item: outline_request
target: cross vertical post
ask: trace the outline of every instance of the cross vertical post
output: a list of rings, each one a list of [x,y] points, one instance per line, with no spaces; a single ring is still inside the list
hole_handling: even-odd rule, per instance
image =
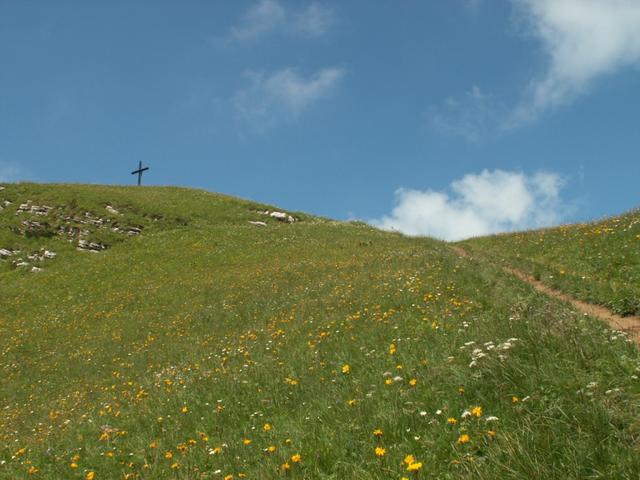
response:
[[[137,185],[140,186],[141,184],[141,180],[143,172],[149,170],[149,167],[142,167],[142,163],[143,162],[139,161],[139,166],[138,170],[131,172],[132,175],[138,175],[138,181]]]

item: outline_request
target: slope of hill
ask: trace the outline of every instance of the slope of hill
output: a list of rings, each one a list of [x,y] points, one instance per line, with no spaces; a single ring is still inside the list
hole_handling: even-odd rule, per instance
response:
[[[640,315],[640,211],[636,210],[626,214],[587,224],[567,225],[562,227],[471,239],[461,243],[469,252],[504,265],[515,267],[554,287],[587,302],[603,305],[622,315]]]
[[[458,258],[445,243],[427,239],[412,239],[353,223],[338,223],[292,212],[293,224],[263,214],[271,207],[204,192],[171,188],[136,188],[18,184],[0,189],[0,248],[6,252],[0,270],[0,478],[96,479],[381,478],[638,478],[640,420],[640,354],[623,336],[518,282],[491,265]]]

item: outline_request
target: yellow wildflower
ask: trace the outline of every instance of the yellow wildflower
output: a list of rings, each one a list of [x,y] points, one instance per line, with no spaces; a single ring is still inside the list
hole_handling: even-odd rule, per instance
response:
[[[252,442],[252,440],[248,439],[244,439],[243,442],[244,445],[250,445]]]
[[[457,444],[464,444],[469,442],[470,440],[470,436],[467,434],[461,434],[457,441]]]
[[[417,384],[417,379],[415,378],[413,378],[409,380],[409,384],[410,386],[415,387]]]
[[[264,432],[268,432],[270,431],[272,427],[269,423],[265,423],[263,426],[263,428]]]
[[[410,463],[407,467],[407,471],[412,472],[418,472],[422,467],[422,463],[420,462],[412,462],[414,463]]]
[[[483,410],[481,406],[477,406],[473,408],[472,408],[471,412],[474,416],[478,418],[482,416],[483,414]]]
[[[378,446],[376,446],[374,452],[377,457],[384,457],[386,453],[386,449],[382,447]]]
[[[395,343],[391,343],[389,347],[389,352],[392,356],[393,355],[396,353],[396,347]]]
[[[447,419],[447,423],[451,425],[456,425],[458,423],[457,419],[453,418],[454,417],[450,417]]]
[[[96,473],[94,471],[90,471],[86,473],[86,480],[94,480],[96,476]]]
[[[293,455],[292,454],[291,459],[292,463],[299,463],[301,460],[301,455],[298,453],[297,453]]]
[[[383,435],[383,431],[380,429],[378,428],[373,431],[373,435],[377,437],[381,437]]]
[[[342,367],[342,373],[345,374],[349,374],[350,372],[350,365],[348,364],[344,364]]]

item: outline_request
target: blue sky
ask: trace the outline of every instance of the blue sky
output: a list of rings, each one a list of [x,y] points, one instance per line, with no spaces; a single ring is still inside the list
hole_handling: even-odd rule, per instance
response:
[[[479,234],[595,218],[639,206],[640,165],[640,3],[636,0],[506,0],[287,2],[283,0],[171,2],[167,1],[0,1],[0,181],[20,181],[135,184],[130,172],[140,159],[151,168],[142,183],[199,187],[340,219],[361,218],[385,228],[452,239]]]

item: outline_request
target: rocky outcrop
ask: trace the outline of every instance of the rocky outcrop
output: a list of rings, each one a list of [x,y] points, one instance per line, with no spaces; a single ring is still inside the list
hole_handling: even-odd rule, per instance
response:
[[[20,252],[16,250],[16,251],[8,249],[1,248],[0,251],[0,259],[6,259],[16,254],[17,253],[19,253]]]
[[[78,239],[77,249],[79,250],[95,252],[99,252],[108,248],[105,244],[95,242],[91,242],[84,239]]]
[[[29,213],[37,215],[44,216],[48,215],[53,208],[53,207],[45,205],[39,206],[41,205],[34,205],[33,206],[31,202],[27,202],[20,205],[17,210],[15,215],[19,215],[23,213]]]
[[[284,212],[276,211],[272,211],[267,210],[263,211],[258,211],[259,214],[268,216],[282,222],[289,223],[293,223],[297,221],[294,217]]]
[[[46,261],[54,258],[58,255],[55,252],[44,249],[26,255],[26,259],[22,257],[17,258],[10,263],[16,268],[22,268],[31,266],[30,271],[34,273],[40,272],[44,269],[40,266],[32,265],[35,263],[41,265]],[[14,250],[2,248],[0,251],[0,259],[7,260],[9,257],[16,256],[21,252],[18,250]]]

